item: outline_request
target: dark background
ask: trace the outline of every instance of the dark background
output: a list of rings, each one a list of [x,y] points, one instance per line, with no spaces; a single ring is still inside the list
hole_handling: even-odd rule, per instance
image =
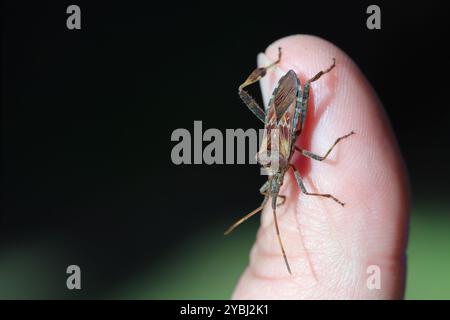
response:
[[[391,120],[410,173],[415,202],[440,203],[450,194],[448,165],[450,124],[448,76],[449,50],[444,44],[448,41],[448,12],[441,2],[423,1],[416,5],[408,1],[377,1],[382,13],[382,30],[366,29],[366,8],[373,2],[307,1],[264,3],[190,5],[170,2],[154,4],[149,1],[90,2],[38,1],[28,3],[8,1],[2,7],[1,91],[2,107],[2,210],[0,218],[0,297],[107,297],[117,291],[117,296],[138,297],[120,293],[136,275],[161,271],[161,262],[178,264],[182,271],[184,262],[176,258],[182,244],[211,227],[220,236],[223,228],[243,210],[255,207],[261,199],[257,191],[263,180],[256,165],[205,165],[177,166],[171,163],[171,132],[177,128],[186,128],[193,132],[193,120],[203,120],[203,128],[258,128],[260,124],[238,99],[237,87],[255,65],[256,55],[278,38],[297,33],[314,34],[330,40],[347,52],[361,68],[380,96]],[[70,263],[82,266],[84,291],[72,293],[65,289],[65,269]],[[71,4],[80,5],[82,29],[74,32],[66,28],[66,7]],[[240,271],[247,258],[243,254],[236,268]],[[248,251],[250,241],[241,247]],[[217,256],[229,260],[226,254]],[[449,211],[439,209],[445,216]]]

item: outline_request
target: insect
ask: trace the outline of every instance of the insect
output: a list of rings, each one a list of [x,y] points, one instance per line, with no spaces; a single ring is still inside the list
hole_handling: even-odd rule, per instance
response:
[[[239,88],[240,97],[249,109],[264,123],[265,129],[260,149],[257,154],[257,160],[266,171],[268,175],[268,181],[260,188],[260,192],[265,198],[260,206],[237,221],[225,231],[225,236],[231,232],[243,222],[262,210],[270,199],[276,233],[278,241],[288,272],[292,273],[281,238],[277,220],[276,207],[285,203],[286,197],[278,193],[283,183],[284,175],[292,168],[297,183],[303,193],[307,195],[323,197],[332,199],[343,207],[345,204],[331,194],[313,193],[307,190],[297,169],[290,161],[295,151],[299,152],[305,156],[318,161],[323,161],[340,141],[352,135],[353,131],[337,139],[323,156],[315,154],[307,150],[297,147],[295,143],[302,130],[306,119],[310,87],[311,83],[317,80],[323,75],[330,72],[335,66],[335,58],[330,68],[319,72],[313,77],[305,82],[303,89],[300,80],[293,70],[289,70],[279,81],[273,92],[266,111],[260,107],[255,100],[244,88],[258,81],[264,77],[269,69],[277,65],[281,60],[281,48],[279,48],[277,61],[265,67],[256,68]],[[277,204],[278,197],[282,202]]]

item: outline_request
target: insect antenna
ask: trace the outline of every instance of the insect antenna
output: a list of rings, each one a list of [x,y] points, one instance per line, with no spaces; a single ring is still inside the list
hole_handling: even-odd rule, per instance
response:
[[[224,233],[224,235],[228,235],[230,233],[237,227],[242,223],[254,215],[259,212],[264,208],[266,203],[267,203],[268,199],[267,193],[262,193],[266,196],[265,197],[261,205],[260,206],[237,221],[227,229]]]
[[[238,226],[243,222],[252,216],[260,211],[264,208],[264,205],[261,205],[261,206],[257,208],[243,217],[237,221],[227,229],[224,233],[224,235],[228,235],[230,233]]]
[[[292,274],[290,266],[288,262],[286,254],[284,248],[281,238],[279,230],[278,222],[277,221],[276,210],[277,209],[273,208],[273,215],[276,232],[278,240],[282,253],[287,269],[290,275],[291,274]]]

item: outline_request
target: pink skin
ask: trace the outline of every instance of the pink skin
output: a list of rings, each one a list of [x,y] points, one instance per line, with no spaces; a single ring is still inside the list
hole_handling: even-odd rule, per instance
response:
[[[318,154],[324,154],[337,137],[344,135],[353,130],[356,134],[340,142],[325,161],[319,162],[296,154],[292,161],[299,169],[306,187],[310,192],[331,193],[346,204],[344,208],[330,199],[304,195],[296,184],[292,170],[286,174],[280,194],[288,196],[285,203],[276,210],[281,234],[293,274],[289,274],[284,263],[276,236],[270,204],[262,213],[260,228],[250,256],[250,263],[241,277],[233,294],[233,299],[399,299],[403,297],[405,276],[405,258],[409,205],[408,183],[405,167],[388,120],[382,106],[373,89],[352,60],[336,46],[322,39],[313,36],[299,35],[281,39],[269,46],[265,54],[272,61],[276,60],[278,47],[282,47],[283,56],[278,68],[283,73],[292,68],[303,82],[328,67],[336,57],[336,68],[312,84],[309,107],[305,128],[296,145]],[[381,290],[369,290],[367,267],[377,265],[381,272]],[[266,103],[277,81],[277,72],[269,72],[261,84]]]

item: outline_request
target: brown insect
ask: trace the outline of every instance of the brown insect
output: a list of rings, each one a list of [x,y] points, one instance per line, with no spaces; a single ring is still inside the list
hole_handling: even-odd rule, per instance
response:
[[[332,70],[335,66],[335,61],[333,57],[333,63],[327,70],[318,72],[313,78],[307,80],[302,89],[300,80],[293,70],[289,70],[279,81],[272,94],[266,113],[244,88],[258,81],[266,75],[268,69],[278,64],[281,59],[281,48],[279,48],[279,55],[277,61],[265,67],[261,67],[254,70],[243,84],[239,85],[239,95],[248,108],[265,124],[265,130],[260,149],[257,155],[257,160],[266,171],[268,175],[268,180],[260,189],[260,193],[265,196],[260,206],[237,221],[225,231],[225,236],[243,222],[263,209],[270,197],[272,199],[271,204],[277,237],[288,272],[292,273],[280,235],[277,219],[276,208],[285,202],[286,197],[278,193],[283,182],[285,173],[292,168],[297,182],[302,192],[307,195],[330,198],[344,207],[344,203],[331,194],[311,193],[305,188],[298,170],[290,161],[295,151],[301,152],[305,156],[320,161],[325,160],[337,143],[353,134],[353,130],[348,134],[338,138],[323,156],[317,155],[294,145],[303,128],[307,112],[310,84]],[[277,204],[278,197],[282,199],[281,203]]]

